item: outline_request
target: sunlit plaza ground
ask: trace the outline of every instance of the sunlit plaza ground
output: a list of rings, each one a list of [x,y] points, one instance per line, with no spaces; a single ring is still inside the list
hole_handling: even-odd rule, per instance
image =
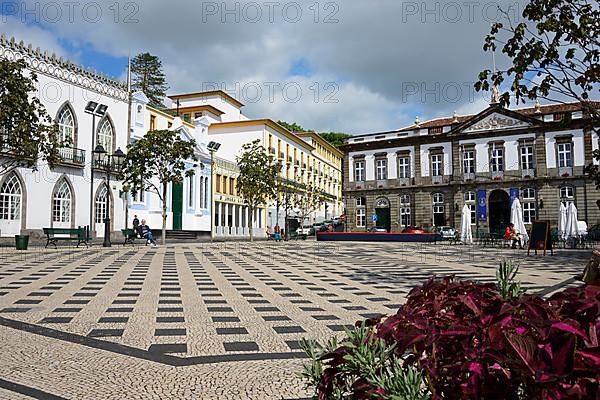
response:
[[[0,399],[182,399],[300,399],[310,396],[296,375],[305,360],[298,341],[305,336],[321,340],[341,334],[356,321],[379,314],[394,313],[410,290],[434,274],[488,282],[495,281],[495,268],[505,258],[520,264],[519,278],[529,293],[549,293],[578,283],[573,277],[582,272],[590,250],[555,250],[554,256],[528,255],[526,250],[455,245],[334,243],[303,242],[177,244],[152,248],[140,246],[44,249],[36,246],[25,252],[0,247],[0,372]]]

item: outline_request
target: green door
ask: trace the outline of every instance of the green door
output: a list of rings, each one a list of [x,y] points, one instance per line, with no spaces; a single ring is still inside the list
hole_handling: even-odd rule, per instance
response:
[[[376,208],[377,221],[374,225],[379,226],[386,228],[389,232],[391,228],[390,208]]]
[[[172,186],[172,203],[171,207],[173,214],[173,230],[182,230],[183,205],[183,183],[174,183]]]

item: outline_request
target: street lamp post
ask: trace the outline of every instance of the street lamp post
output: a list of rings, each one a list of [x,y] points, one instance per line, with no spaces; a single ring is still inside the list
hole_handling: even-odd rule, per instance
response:
[[[93,158],[96,142],[95,132],[96,128],[96,116],[103,117],[106,113],[108,106],[103,104],[98,103],[93,101],[89,101],[86,106],[84,112],[88,114],[92,115],[92,134],[91,149],[90,154]],[[90,201],[89,205],[90,209],[90,219],[88,233],[88,240],[91,235],[91,231],[93,224],[93,214],[94,192],[94,163],[91,159],[90,168],[90,175],[91,179],[90,188]]]
[[[105,183],[107,188],[106,205],[106,215],[104,219],[104,234],[103,247],[111,247],[110,232],[110,195],[111,191],[110,186],[110,178],[111,172],[121,169],[125,156],[119,147],[113,155],[109,155],[101,144],[98,144],[93,151],[94,161],[95,164],[106,173],[106,179]]]
[[[212,141],[210,141],[207,146],[208,151],[209,150],[211,158],[211,178],[210,201],[210,225],[211,235],[210,233],[211,242],[214,241],[214,193],[214,153],[217,152],[221,145],[222,144]]]

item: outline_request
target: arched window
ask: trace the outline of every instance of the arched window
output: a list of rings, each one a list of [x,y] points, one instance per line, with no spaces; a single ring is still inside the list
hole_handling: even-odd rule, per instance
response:
[[[567,204],[575,201],[575,190],[573,186],[568,185],[566,186],[562,186],[559,190],[560,201],[561,201]]]
[[[5,220],[12,221],[20,219],[21,215],[21,206],[22,190],[20,181],[15,173],[11,173],[1,186],[0,191],[0,219]]]
[[[57,118],[58,129],[59,135],[59,141],[63,144],[75,145],[75,119],[72,111],[70,107],[64,106],[60,111]]]
[[[366,225],[366,198],[364,197],[359,197],[357,198],[356,199],[356,227],[365,227]]]
[[[468,191],[464,193],[464,200],[465,204],[469,207],[471,224],[476,224],[476,196],[475,192],[471,191]]]
[[[523,221],[525,224],[529,224],[536,219],[536,194],[535,189],[531,188],[526,188],[522,190],[521,198],[522,198],[523,217]]]
[[[95,202],[95,223],[104,223],[107,216],[106,199],[107,201],[108,191],[106,185],[103,184],[99,190],[96,197]]]
[[[402,227],[406,227],[411,225],[411,204],[410,195],[407,194],[400,197],[400,223]]]
[[[198,189],[199,191],[198,197],[199,201],[199,204],[200,208],[204,208],[204,177],[200,177]]]
[[[53,198],[52,217],[52,222],[63,223],[69,223],[71,219],[71,190],[66,180],[64,178],[60,183],[55,191]]]
[[[433,226],[445,226],[445,216],[444,197],[442,193],[434,193],[432,197],[433,217]]]
[[[97,136],[97,144],[101,144],[104,148],[107,153],[112,154],[113,152],[113,138],[114,134],[112,124],[108,118],[104,118],[100,124],[98,129]]]

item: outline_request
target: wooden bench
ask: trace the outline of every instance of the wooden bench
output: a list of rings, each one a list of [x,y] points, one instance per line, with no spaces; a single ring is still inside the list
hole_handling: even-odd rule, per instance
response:
[[[57,241],[72,241],[77,240],[77,247],[83,243],[88,247],[89,238],[86,237],[86,230],[82,227],[77,228],[43,228],[43,232],[47,237],[47,242],[45,248],[50,244],[54,245],[55,248],[57,248]]]
[[[130,244],[134,245],[134,241],[137,237],[137,235],[134,230],[134,229],[129,228],[127,229],[121,229],[122,234],[125,240],[124,241],[123,245]]]

